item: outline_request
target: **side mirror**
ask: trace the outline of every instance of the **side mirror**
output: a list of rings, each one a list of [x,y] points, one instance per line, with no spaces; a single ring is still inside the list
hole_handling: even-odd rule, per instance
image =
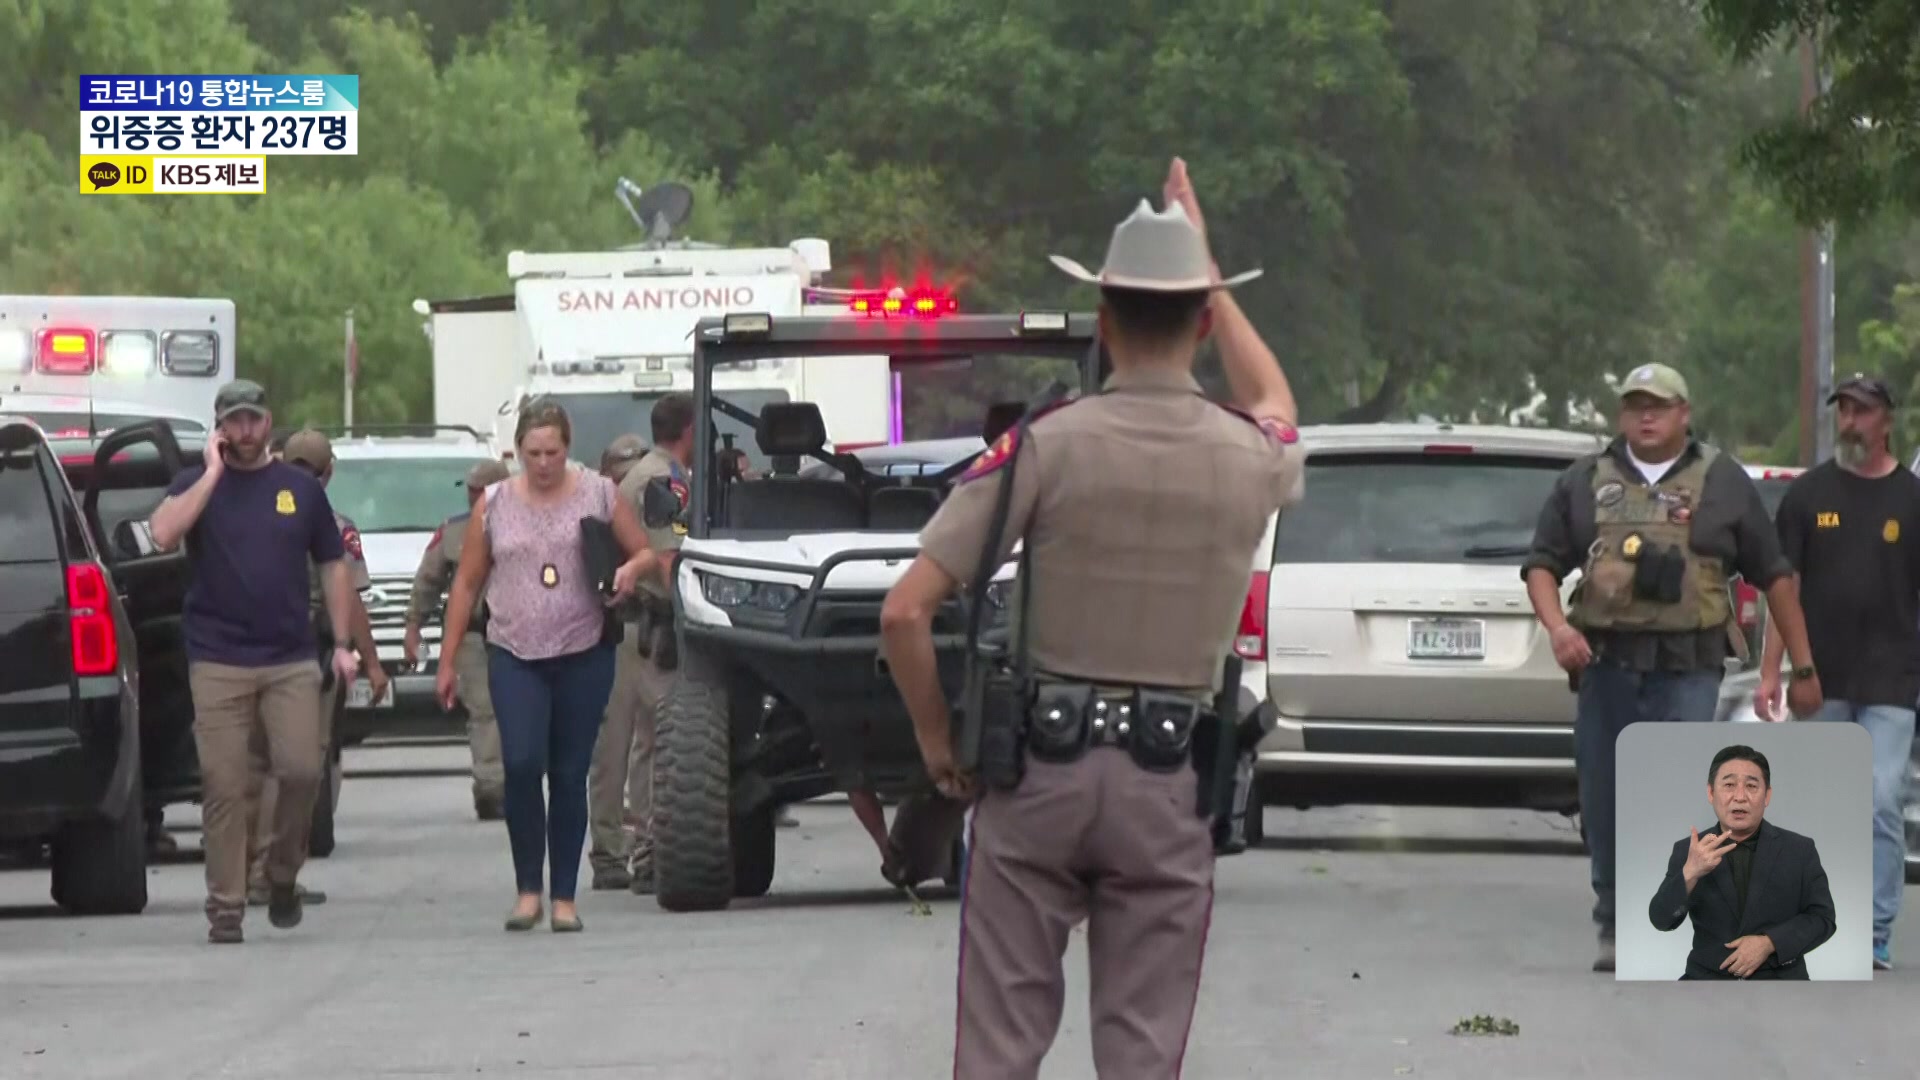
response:
[[[642,521],[648,528],[657,529],[669,526],[682,510],[680,499],[674,494],[666,477],[656,477],[644,485],[642,493]]]
[[[113,532],[112,547],[117,557],[124,559],[140,558],[157,554],[159,550],[152,537],[148,523],[144,520],[127,520],[119,523]]]

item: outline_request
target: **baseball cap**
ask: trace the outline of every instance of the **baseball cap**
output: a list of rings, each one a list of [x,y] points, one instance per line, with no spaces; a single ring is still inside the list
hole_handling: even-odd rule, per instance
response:
[[[475,463],[468,471],[463,482],[463,486],[477,490],[483,489],[495,483],[508,479],[510,475],[509,469],[502,461],[486,460]]]
[[[602,472],[611,472],[623,465],[629,465],[646,454],[648,448],[646,443],[635,434],[623,434],[611,441],[601,456],[600,467]]]
[[[289,436],[282,451],[282,460],[308,465],[317,473],[324,473],[333,460],[330,442],[326,436],[318,431],[308,428],[296,432]]]
[[[1862,373],[1856,373],[1838,384],[1826,401],[1830,405],[1844,397],[1863,405],[1884,407],[1890,409],[1895,408],[1895,402],[1889,386],[1882,378]]]
[[[1683,376],[1673,368],[1663,364],[1651,363],[1633,369],[1619,386],[1619,397],[1624,398],[1635,393],[1643,393],[1667,401],[1688,401],[1689,397],[1687,384]]]
[[[269,412],[265,388],[253,381],[244,379],[236,379],[221,387],[215,398],[214,408],[216,423],[238,413],[249,412],[264,416]]]

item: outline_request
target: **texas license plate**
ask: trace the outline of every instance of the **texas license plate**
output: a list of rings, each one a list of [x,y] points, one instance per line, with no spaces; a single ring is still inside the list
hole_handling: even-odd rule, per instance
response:
[[[346,706],[350,708],[386,708],[392,705],[392,692],[388,692],[376,706],[372,699],[372,685],[364,680],[357,680],[348,687]]]
[[[1485,623],[1480,620],[1433,619],[1411,621],[1408,628],[1407,655],[1409,659],[1458,660],[1479,660],[1485,657]]]

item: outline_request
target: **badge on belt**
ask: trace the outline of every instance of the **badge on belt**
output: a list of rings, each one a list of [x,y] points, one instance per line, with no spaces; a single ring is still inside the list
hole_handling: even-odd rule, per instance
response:
[[[541,570],[541,582],[546,588],[551,589],[557,586],[559,579],[557,568],[554,564],[544,564]]]

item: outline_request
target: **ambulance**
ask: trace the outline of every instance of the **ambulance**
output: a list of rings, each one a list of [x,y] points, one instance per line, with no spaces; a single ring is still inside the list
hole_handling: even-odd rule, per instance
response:
[[[235,306],[230,299],[114,296],[0,296],[0,411],[59,417],[64,435],[99,437],[113,428],[150,417],[196,418],[210,425],[218,387],[235,377]]]

